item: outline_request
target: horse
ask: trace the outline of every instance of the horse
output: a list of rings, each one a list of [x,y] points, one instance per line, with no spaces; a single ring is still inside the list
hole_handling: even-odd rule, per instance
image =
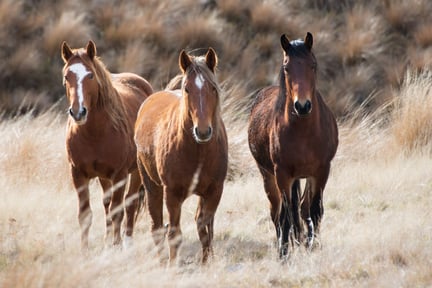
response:
[[[89,200],[89,183],[91,179],[98,178],[103,191],[103,203],[105,211],[106,225],[105,244],[112,238],[112,244],[117,245],[121,243],[121,223],[126,209],[126,224],[124,245],[130,244],[135,222],[143,197],[139,197],[141,182],[136,162],[136,149],[133,139],[133,129],[138,110],[141,104],[153,91],[149,82],[136,74],[130,73],[111,74],[98,56],[95,43],[90,40],[85,48],[73,49],[64,41],[61,47],[61,56],[64,62],[63,73],[63,81],[69,106],[66,139],[66,148],[74,187],[78,196],[78,217],[81,230],[81,248],[87,251],[89,230],[92,222],[92,213]],[[129,183],[125,200],[124,195],[128,177]]]
[[[287,259],[289,255],[289,242],[293,248],[295,243],[304,243],[309,250],[314,246],[314,238],[319,232],[319,226],[324,213],[323,202],[323,193],[330,171],[331,161],[334,157],[338,147],[338,132],[337,123],[333,114],[316,88],[317,76],[317,61],[312,51],[313,39],[312,34],[308,32],[303,40],[290,41],[284,33],[279,40],[283,51],[283,63],[280,69],[279,84],[261,89],[257,93],[250,112],[248,128],[248,144],[263,179],[264,189],[270,203],[270,214],[275,227],[278,241],[278,250],[280,259]],[[307,179],[302,196],[301,192],[300,179]],[[304,235],[304,224],[307,228],[307,235]]]
[[[179,56],[180,77],[181,89],[169,90],[177,84],[173,79],[166,89],[152,94],[141,106],[135,126],[135,142],[137,146],[137,162],[146,193],[147,207],[152,220],[151,229],[152,237],[160,255],[164,238],[167,232],[169,248],[169,265],[174,265],[182,240],[180,222],[182,202],[193,193],[199,197],[195,218],[202,249],[202,264],[206,263],[213,254],[212,245],[214,216],[222,195],[224,182],[227,173],[228,149],[226,130],[220,113],[220,97],[221,91],[215,76],[215,71],[218,59],[214,50],[210,47],[204,56],[192,56],[182,50]],[[163,225],[163,198],[164,196],[169,220],[166,231]]]

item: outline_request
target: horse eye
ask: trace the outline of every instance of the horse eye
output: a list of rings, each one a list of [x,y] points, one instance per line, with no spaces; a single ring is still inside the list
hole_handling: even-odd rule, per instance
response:
[[[94,78],[93,73],[89,73],[88,77],[89,79],[93,79]]]

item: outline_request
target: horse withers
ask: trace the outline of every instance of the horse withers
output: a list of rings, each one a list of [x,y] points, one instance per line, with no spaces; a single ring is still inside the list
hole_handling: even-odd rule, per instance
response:
[[[215,77],[217,58],[215,51],[210,47],[205,56],[197,57],[191,56],[183,50],[179,57],[179,65],[182,73],[180,90],[166,90],[154,93],[141,106],[135,128],[135,140],[137,147],[139,169],[146,192],[146,198],[152,222],[151,228],[153,239],[160,252],[165,234],[163,223],[163,198],[164,196],[169,218],[168,232],[169,252],[170,265],[174,263],[181,243],[181,230],[180,225],[181,207],[186,198],[193,194],[197,195],[199,199],[195,218],[202,247],[202,262],[205,263],[212,254],[213,225],[215,213],[220,200],[227,171],[228,154],[227,149],[227,137],[220,111],[220,95],[221,91]]]
[[[286,36],[282,35],[280,41],[283,51],[283,63],[280,70],[279,85],[264,88],[258,92],[250,114],[248,133],[249,146],[263,179],[265,191],[270,202],[271,217],[276,229],[278,244],[279,256],[284,260],[289,253],[289,242],[300,243],[306,239],[306,246],[312,248],[315,236],[319,231],[320,222],[323,215],[323,193],[330,171],[330,163],[335,155],[338,144],[338,130],[335,118],[316,88],[316,77],[317,61],[312,51],[313,35],[308,32],[304,40],[289,41]],[[306,181],[303,195],[300,190],[300,181],[304,177]],[[304,224],[307,228],[306,238],[303,234]]]
[[[126,196],[126,220],[125,241],[129,240],[132,235],[136,216],[140,203],[139,190],[141,182],[136,163],[136,147],[133,140],[133,128],[140,105],[153,91],[151,86],[146,80],[139,76],[131,73],[111,74],[96,54],[96,45],[90,40],[85,48],[71,49],[66,42],[62,42],[61,55],[65,64],[63,68],[63,83],[65,87],[67,100],[70,106],[68,110],[69,116],[67,125],[66,142],[67,153],[70,164],[73,183],[77,193],[79,202],[78,217],[81,230],[81,247],[87,250],[89,230],[92,222],[92,213],[89,200],[89,183],[91,179],[98,178],[103,189],[103,201],[106,217],[106,243],[112,236],[112,244],[119,244],[121,240],[121,224],[124,213],[124,195],[129,173],[130,175],[129,186]]]

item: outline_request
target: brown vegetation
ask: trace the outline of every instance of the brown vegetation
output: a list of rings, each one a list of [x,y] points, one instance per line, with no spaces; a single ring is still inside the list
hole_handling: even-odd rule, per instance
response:
[[[376,1],[360,4],[356,1],[299,1],[262,0],[242,1],[233,0],[173,1],[57,1],[15,1],[5,0],[0,5],[0,107],[6,115],[30,107],[36,107],[39,112],[47,109],[51,104],[63,99],[64,92],[61,83],[61,60],[59,54],[59,45],[64,39],[74,47],[81,47],[90,39],[94,40],[104,61],[112,72],[131,71],[140,74],[149,80],[157,90],[163,88],[178,71],[176,57],[182,48],[198,51],[213,46],[220,57],[219,80],[244,85],[245,98],[258,88],[274,83],[281,60],[279,41],[280,34],[285,33],[292,39],[303,37],[308,30],[315,35],[315,50],[319,63],[319,87],[339,117],[349,115],[373,93],[374,97],[368,101],[369,109],[375,109],[393,97],[392,91],[399,86],[407,69],[411,67],[418,70],[431,66],[431,29],[428,21],[424,21],[432,12],[432,4],[426,0],[414,1]]]

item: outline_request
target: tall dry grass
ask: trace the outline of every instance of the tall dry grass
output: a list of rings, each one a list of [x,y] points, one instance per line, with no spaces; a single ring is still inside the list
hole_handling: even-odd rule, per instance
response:
[[[160,264],[149,232],[150,220],[145,211],[141,216],[137,225],[133,247],[128,250],[103,249],[104,217],[100,187],[92,183],[91,203],[94,213],[94,221],[90,234],[90,252],[84,256],[79,249],[79,227],[77,217],[77,198],[70,184],[64,145],[65,116],[54,109],[36,117],[31,114],[0,122],[0,186],[0,287],[293,287],[427,287],[432,285],[432,225],[430,221],[432,206],[432,185],[430,139],[430,126],[425,126],[423,120],[429,118],[432,99],[429,94],[432,73],[408,73],[399,91],[395,92],[397,101],[389,103],[372,113],[366,107],[340,121],[340,144],[324,196],[325,212],[319,237],[321,248],[310,253],[298,247],[284,266],[277,259],[274,228],[269,216],[268,202],[248,148],[246,139],[247,101],[242,102],[243,88],[226,82],[223,111],[229,135],[231,176],[225,185],[224,193],[215,219],[214,259],[205,267],[200,266],[200,246],[193,218],[198,200],[192,196],[184,203],[182,217],[183,242],[177,267],[169,268]]]

